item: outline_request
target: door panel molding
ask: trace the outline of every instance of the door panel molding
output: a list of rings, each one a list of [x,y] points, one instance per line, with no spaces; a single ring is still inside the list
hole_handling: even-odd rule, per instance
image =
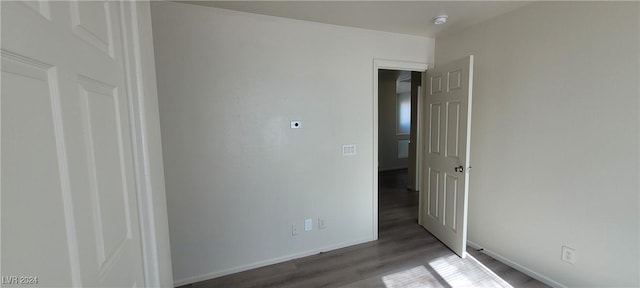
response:
[[[48,20],[51,20],[49,2],[47,1],[22,1],[23,4],[32,9],[37,13],[43,17]]]
[[[71,19],[73,30],[77,36],[106,54],[113,59],[115,60],[113,39],[111,9],[111,2],[102,3],[102,13],[94,13],[99,11],[91,11],[93,15],[88,15],[88,17],[82,17],[87,15],[81,11],[81,5],[86,5],[88,4],[76,0],[69,2],[71,14]],[[104,23],[96,23],[104,25],[102,33],[94,29],[95,24],[91,25],[84,25],[83,19],[90,21],[102,20],[99,18],[104,18]]]

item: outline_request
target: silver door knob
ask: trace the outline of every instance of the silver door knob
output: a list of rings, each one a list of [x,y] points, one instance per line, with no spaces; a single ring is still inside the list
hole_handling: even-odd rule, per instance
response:
[[[459,172],[464,172],[464,167],[462,166],[457,166],[459,167],[455,167],[454,170],[454,171]]]

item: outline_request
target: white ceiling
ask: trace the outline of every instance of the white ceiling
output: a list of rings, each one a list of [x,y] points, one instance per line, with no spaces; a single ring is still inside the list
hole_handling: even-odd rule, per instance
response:
[[[397,33],[433,37],[440,36],[464,29],[468,27],[531,3],[530,1],[178,1],[186,3],[281,17],[345,26]],[[433,25],[432,18],[445,13],[449,16],[449,21],[443,25]]]

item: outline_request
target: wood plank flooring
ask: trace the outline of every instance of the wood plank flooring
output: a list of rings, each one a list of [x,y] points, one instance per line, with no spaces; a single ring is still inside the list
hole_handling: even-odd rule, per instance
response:
[[[405,189],[407,182],[407,170],[380,173],[379,181],[379,240],[255,269],[183,286],[189,288],[231,287],[236,288],[263,287],[424,287],[549,287],[477,251],[470,251],[471,257],[460,259],[429,233],[417,224],[418,204],[418,193]]]

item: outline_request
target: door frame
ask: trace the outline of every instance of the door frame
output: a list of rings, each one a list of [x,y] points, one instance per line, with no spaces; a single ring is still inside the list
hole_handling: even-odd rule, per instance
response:
[[[430,67],[434,65],[422,62],[404,61],[400,60],[378,59],[377,58],[373,60],[373,153],[372,170],[373,180],[372,195],[373,199],[372,204],[372,240],[378,240],[378,160],[378,123],[379,118],[378,111],[378,79],[379,69],[396,70],[419,72],[426,72],[429,66]],[[417,149],[421,149],[420,145],[422,141],[418,141]],[[418,116],[422,113],[421,109],[418,109]]]

